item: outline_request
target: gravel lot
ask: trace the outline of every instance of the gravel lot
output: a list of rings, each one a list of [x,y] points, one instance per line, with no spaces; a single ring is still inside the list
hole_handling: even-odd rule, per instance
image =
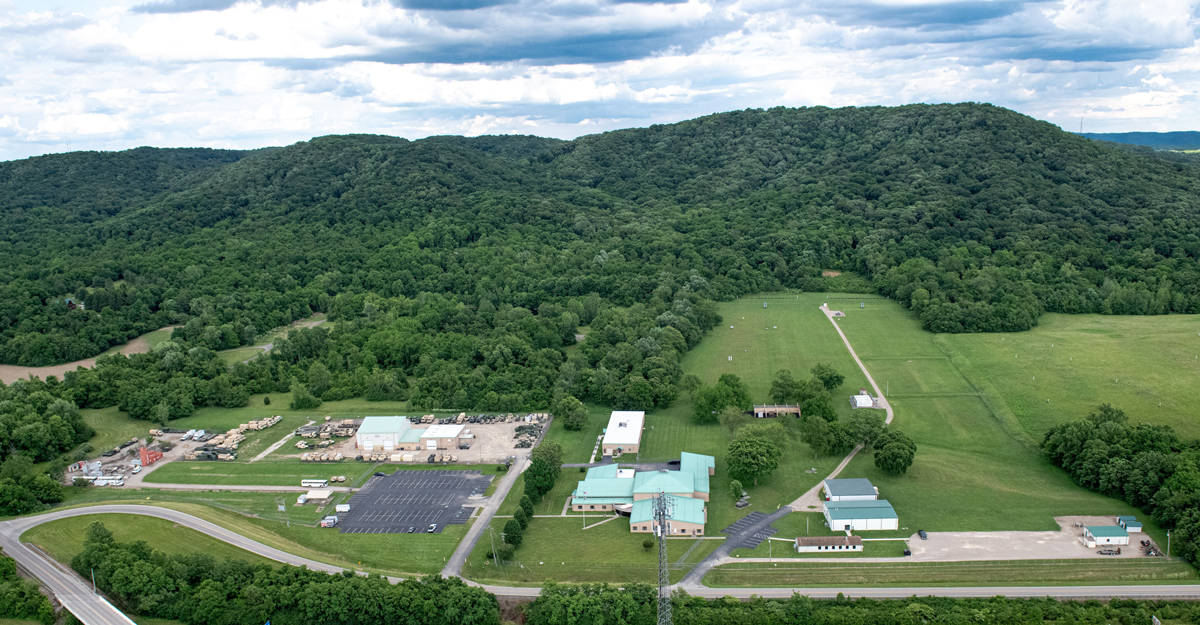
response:
[[[1078,522],[1087,525],[1115,525],[1115,516],[1096,517],[1092,516],[1054,517],[1060,527],[1060,531],[1030,532],[1012,531],[990,532],[928,532],[928,540],[921,540],[916,533],[909,538],[908,544],[913,554],[910,560],[919,561],[1010,560],[1105,558],[1146,558],[1138,542],[1149,538],[1144,534],[1130,534],[1130,546],[1121,546],[1122,554],[1118,556],[1103,556],[1096,553],[1100,548],[1088,549],[1082,542],[1083,528],[1072,526]]]

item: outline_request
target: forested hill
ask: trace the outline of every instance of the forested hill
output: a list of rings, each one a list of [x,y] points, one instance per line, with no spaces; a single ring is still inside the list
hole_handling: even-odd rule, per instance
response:
[[[823,269],[850,271],[870,281],[848,287],[876,289],[911,306],[932,331],[1026,330],[1042,311],[1154,314],[1200,311],[1200,169],[1118,150],[1007,110],[981,104],[878,108],[749,110],[562,141],[532,137],[436,137],[417,141],[362,135],[324,137],[282,148],[252,152],[142,149],[117,153],[71,153],[0,164],[0,361],[38,366],[90,356],[152,328],[186,323],[188,340],[217,350],[250,341],[256,333],[319,311],[362,316],[365,302],[438,294],[470,311],[505,306],[559,312],[593,293],[612,305],[670,303],[682,289],[713,300],[778,288],[817,290],[848,284],[820,277]],[[87,310],[65,310],[68,296],[83,300]]]

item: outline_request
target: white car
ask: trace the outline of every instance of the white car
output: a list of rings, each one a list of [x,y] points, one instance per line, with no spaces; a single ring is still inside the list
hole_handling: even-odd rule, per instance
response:
[[[120,479],[116,479],[118,480],[113,480],[109,482],[109,485],[112,486],[119,487],[124,485],[124,481]]]
[[[135,474],[140,473],[140,472],[143,468],[139,466],[135,466],[130,473]]]

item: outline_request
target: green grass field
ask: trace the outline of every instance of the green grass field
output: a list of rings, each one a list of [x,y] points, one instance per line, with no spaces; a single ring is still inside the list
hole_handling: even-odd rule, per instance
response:
[[[126,414],[121,412],[115,406],[110,408],[85,410],[80,410],[81,418],[97,432],[89,441],[93,447],[93,452],[88,456],[95,457],[125,441],[135,438],[145,439],[148,435],[148,430],[154,426],[149,422],[130,418]]]
[[[238,548],[194,530],[177,526],[171,521],[146,516],[123,514],[98,514],[61,519],[42,524],[25,532],[21,537],[22,542],[35,544],[60,562],[69,564],[72,558],[83,550],[87,525],[97,521],[103,523],[113,534],[116,541],[121,542],[145,541],[150,548],[172,555],[208,554],[218,559],[239,559],[255,564],[263,563],[277,565],[275,561]]]
[[[211,506],[200,498],[197,503],[190,501],[127,499],[119,503],[155,505],[188,513],[234,531],[248,538],[295,555],[341,567],[399,576],[426,575],[440,572],[473,521],[465,525],[448,525],[441,534],[342,534],[336,531],[293,522],[289,525],[271,518],[255,518],[236,512]],[[288,516],[311,505],[297,508],[288,505]],[[126,495],[142,494],[127,490]]]
[[[790,587],[887,586],[961,586],[1001,584],[1012,585],[1064,585],[1113,583],[1128,584],[1194,584],[1197,578],[1196,571],[1186,564],[1139,560],[1057,560],[1053,561],[1013,561],[926,563],[901,562],[895,563],[856,563],[852,561],[834,563],[800,562],[768,563],[738,563],[719,566],[704,577],[704,585],[711,587]]]
[[[133,490],[87,487],[68,487],[63,507],[134,501],[138,503],[186,503],[203,505],[243,515],[292,524],[316,525],[325,514],[314,505],[294,506],[297,494],[282,492],[271,493],[236,491],[176,491],[147,488]],[[328,506],[343,503],[350,498],[351,493],[335,493]],[[277,508],[279,504],[285,504],[285,512],[280,513]]]
[[[1144,421],[1172,426],[1181,437],[1192,439],[1200,437],[1200,423],[1190,402],[1191,391],[1200,385],[1200,318],[1192,315],[1141,317],[1046,314],[1040,319],[1039,326],[1027,332],[1011,334],[944,335],[937,338],[946,351],[960,356],[984,378],[1005,381],[998,389],[1001,398],[1028,433],[1038,441],[1047,429],[1064,421],[1084,418],[1098,403],[1107,402],[1126,411],[1132,422]]]
[[[499,569],[486,557],[491,549],[491,536],[486,530],[463,570],[464,577],[483,582],[516,585],[539,585],[548,579],[564,582],[638,582],[653,583],[657,578],[657,548],[645,549],[641,544],[648,535],[630,533],[628,519],[621,518],[584,530],[582,517],[552,519],[535,518],[526,531],[523,544],[516,552],[515,563]],[[671,572],[672,581],[678,581],[686,572],[688,565],[693,565],[718,546],[721,541],[696,539],[669,539],[667,544],[670,561],[675,564],[687,554],[687,560]],[[497,519],[492,522],[496,543],[500,544],[500,532],[507,519]],[[588,524],[601,520],[589,517]],[[694,545],[696,550],[687,553]]]
[[[1035,445],[1042,433],[1024,431],[1004,409],[1007,404],[991,390],[1021,384],[1025,373],[981,372],[972,368],[969,360],[942,351],[939,339],[985,341],[996,335],[980,335],[944,337],[925,332],[909,314],[892,301],[873,301],[864,309],[846,308],[847,318],[838,322],[880,386],[890,386],[890,399],[896,414],[893,425],[913,438],[919,447],[915,462],[906,475],[892,477],[875,468],[870,454],[859,454],[840,477],[869,477],[896,509],[902,526],[933,531],[1057,530],[1053,516],[1138,514],[1126,504],[1091,493],[1073,484],[1065,473],[1049,464]],[[1144,519],[1151,535],[1165,545],[1165,535]],[[1154,323],[1158,318],[1141,318],[1141,323]]]
[[[299,486],[302,479],[326,479],[336,475],[346,475],[348,485],[374,469],[375,464],[350,460],[334,463],[318,463],[295,461],[276,461],[264,460],[252,463],[239,461],[229,462],[200,462],[178,461],[167,464],[146,475],[144,482],[151,484],[208,484],[220,486],[243,485]]]

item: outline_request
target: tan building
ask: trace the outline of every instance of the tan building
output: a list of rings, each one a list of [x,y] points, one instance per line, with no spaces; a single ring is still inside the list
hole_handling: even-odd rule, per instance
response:
[[[645,413],[641,411],[612,411],[602,442],[602,455],[609,456],[620,453],[637,453],[640,448],[640,441],[644,424]]]
[[[704,526],[707,520],[707,509],[702,500],[691,498],[666,495],[671,503],[671,514],[667,520],[669,537],[704,536]],[[654,499],[645,499],[634,502],[630,522],[631,533],[656,533],[657,522],[654,518]]]

